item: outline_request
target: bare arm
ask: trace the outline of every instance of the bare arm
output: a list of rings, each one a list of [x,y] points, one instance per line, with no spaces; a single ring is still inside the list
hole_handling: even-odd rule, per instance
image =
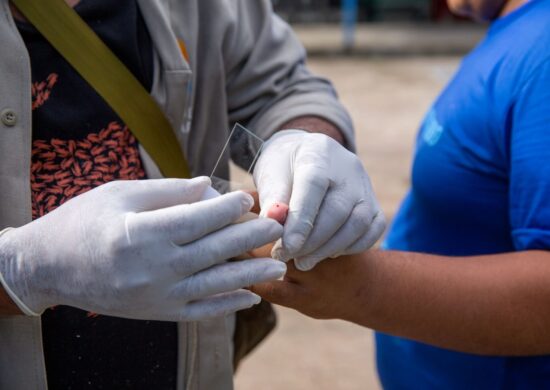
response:
[[[272,302],[294,308],[314,318],[339,318],[386,333],[411,339],[450,349],[471,353],[489,355],[536,355],[550,353],[550,252],[532,251],[462,258],[455,258],[403,252],[368,251],[359,255],[324,261],[311,272],[300,272],[290,265],[286,280],[256,286],[253,290]]]
[[[313,133],[321,133],[326,135],[332,138],[344,146],[345,140],[341,130],[337,126],[330,122],[322,118],[314,116],[303,116],[291,120],[282,125],[280,129],[282,130],[289,129],[297,129],[307,131]]]

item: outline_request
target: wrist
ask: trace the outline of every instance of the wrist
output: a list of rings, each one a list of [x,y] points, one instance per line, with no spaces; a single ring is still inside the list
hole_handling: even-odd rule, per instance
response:
[[[278,131],[271,136],[271,137],[267,139],[266,143],[268,143],[272,141],[283,137],[292,136],[302,136],[307,134],[310,133],[306,131],[301,129],[287,128]]]
[[[329,136],[346,147],[346,141],[342,131],[335,125],[329,121],[320,117],[312,116],[304,116],[302,117],[295,118],[283,124],[280,128],[280,130],[289,130],[287,129],[301,130],[310,133],[320,133]]]
[[[26,240],[20,240],[21,231],[24,227],[15,229],[11,228],[6,229],[0,233],[0,283],[9,299],[18,307],[19,311],[28,316],[37,316],[44,310],[37,310],[34,304],[35,299],[33,299],[34,294],[32,290],[32,273],[25,261],[30,257],[25,251],[31,246],[26,244]]]
[[[349,295],[350,299],[349,310],[347,310],[343,320],[371,328],[373,327],[374,321],[377,316],[378,309],[377,302],[381,301],[377,296],[377,277],[376,264],[379,260],[380,255],[380,251],[376,250],[370,250],[357,254],[348,256],[350,260],[356,263],[352,278],[350,285],[353,289]]]

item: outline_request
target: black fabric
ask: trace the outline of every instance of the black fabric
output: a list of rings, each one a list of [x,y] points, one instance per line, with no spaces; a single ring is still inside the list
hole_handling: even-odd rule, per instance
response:
[[[24,23],[17,23],[31,57],[32,77],[33,83],[39,83],[47,80],[50,75],[57,74],[59,78],[56,87],[57,91],[49,96],[49,105],[47,110],[33,110],[33,139],[49,139],[53,138],[70,139],[77,139],[103,128],[110,121],[119,120],[118,116],[88,84],[31,25]],[[83,0],[74,8],[80,15],[148,90],[152,87],[153,69],[152,47],[149,35],[135,0]]]
[[[33,154],[31,180],[33,199],[33,217],[40,217],[69,199],[107,181],[122,179],[138,179],[146,177],[139,156],[137,142],[119,118],[101,98],[31,25],[24,23],[17,24],[30,54],[33,86]],[[96,315],[74,308],[59,306],[45,312],[42,317],[43,339],[49,389],[122,389],[175,389],[177,374],[177,327],[175,323],[129,320]],[[152,84],[153,71],[152,42],[135,0],[83,0],[74,8],[143,84],[150,91]]]

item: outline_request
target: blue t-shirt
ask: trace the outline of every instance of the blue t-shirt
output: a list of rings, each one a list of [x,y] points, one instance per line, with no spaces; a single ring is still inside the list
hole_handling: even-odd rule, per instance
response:
[[[412,171],[412,188],[403,203],[383,246],[390,249],[456,256],[490,254],[533,249],[550,249],[550,0],[533,0],[517,10],[493,23],[485,39],[464,59],[458,72],[429,111],[420,129]],[[377,362],[382,385],[388,389],[531,389],[550,388],[550,356],[520,358],[484,357],[450,351],[387,335],[377,334]]]

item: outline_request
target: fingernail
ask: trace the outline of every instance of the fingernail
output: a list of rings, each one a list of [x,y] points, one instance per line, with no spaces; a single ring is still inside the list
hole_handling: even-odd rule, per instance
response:
[[[241,193],[245,195],[242,199],[242,204],[241,202],[242,207],[242,211],[243,213],[249,211],[252,207],[254,205],[254,201],[253,197],[249,194],[245,192],[243,192]]]
[[[195,180],[195,181],[208,183],[208,185],[211,185],[211,179],[207,176],[199,176],[194,178],[191,180]]]
[[[303,271],[309,271],[314,268],[318,261],[314,258],[300,258],[295,260],[295,265],[298,270]]]
[[[284,263],[280,262],[277,262],[280,264],[271,263],[269,264],[261,275],[262,280],[263,279],[272,280],[277,279],[284,275],[286,272],[286,267]]]
[[[273,250],[271,254],[273,259],[278,260],[284,262],[288,262],[291,258],[292,260],[293,256],[288,254],[283,248],[278,248],[280,249]]]
[[[252,304],[251,306],[259,304],[261,301],[261,297],[256,294],[252,293],[251,294],[253,299]]]
[[[278,261],[275,265],[274,263],[272,267],[273,269],[274,274],[275,272],[275,276],[279,276],[282,274],[286,273],[287,269],[286,265],[284,262]]]

